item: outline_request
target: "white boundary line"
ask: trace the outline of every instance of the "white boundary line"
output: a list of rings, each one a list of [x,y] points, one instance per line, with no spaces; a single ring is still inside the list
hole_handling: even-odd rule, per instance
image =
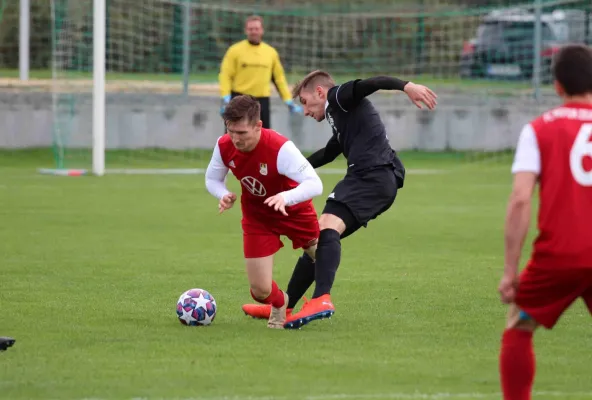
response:
[[[306,396],[242,396],[238,395],[234,396],[206,397],[172,398],[175,400],[348,400],[350,399],[363,400],[389,399],[394,400],[439,400],[492,399],[490,398],[500,399],[502,395],[500,392],[494,393],[424,393],[417,392],[413,393],[394,393],[362,394],[353,394],[349,393]],[[592,398],[592,392],[572,392],[550,391],[534,391],[533,396],[538,397],[538,396],[558,398],[569,396],[574,396],[586,398]],[[135,397],[129,400],[167,400],[167,398]],[[85,398],[81,400],[107,400],[100,398]]]

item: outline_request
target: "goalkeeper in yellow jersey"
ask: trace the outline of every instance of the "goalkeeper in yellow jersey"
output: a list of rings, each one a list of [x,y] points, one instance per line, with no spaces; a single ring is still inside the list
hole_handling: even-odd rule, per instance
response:
[[[227,51],[222,60],[219,77],[220,94],[222,98],[221,114],[232,98],[241,95],[250,95],[256,98],[261,106],[261,118],[264,128],[271,128],[270,105],[271,83],[273,82],[285,103],[293,113],[302,113],[302,108],[293,102],[291,94],[278,53],[273,47],[262,41],[264,31],[262,18],[258,16],[249,16],[245,23],[245,31],[247,39],[234,44]]]

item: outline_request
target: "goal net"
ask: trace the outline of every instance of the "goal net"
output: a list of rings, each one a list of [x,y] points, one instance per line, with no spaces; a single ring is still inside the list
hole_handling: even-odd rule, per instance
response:
[[[265,39],[279,51],[290,85],[313,69],[326,69],[339,81],[381,74],[393,75],[432,87],[439,95],[438,111],[432,113],[416,110],[403,93],[376,93],[372,99],[380,110],[394,148],[401,151],[469,161],[506,159],[516,142],[522,124],[555,102],[550,85],[548,63],[556,39],[584,42],[590,39],[590,2],[577,0],[542,1],[540,42],[535,41],[535,1],[433,0],[390,2],[313,2],[197,0],[51,0],[52,42],[51,62],[52,128],[56,168],[61,170],[82,169],[108,172],[196,172],[204,169],[216,139],[225,131],[219,114],[220,100],[217,80],[220,61],[229,45],[243,39],[244,19],[254,13],[264,16]],[[291,115],[272,90],[272,127],[291,138],[305,152],[321,148],[330,136],[329,126],[298,115]],[[509,62],[498,45],[477,57],[478,50],[497,35],[502,35],[502,45],[522,44]],[[104,19],[98,19],[94,6],[104,3]],[[540,73],[534,77],[532,63],[540,59]],[[96,67],[105,65],[105,81]],[[487,55],[487,63],[478,61]],[[105,27],[98,29],[97,20]]]

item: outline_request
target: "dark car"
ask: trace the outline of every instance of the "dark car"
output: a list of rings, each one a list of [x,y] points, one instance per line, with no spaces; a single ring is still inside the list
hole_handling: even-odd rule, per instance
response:
[[[484,17],[477,30],[476,36],[465,43],[462,50],[460,66],[460,77],[473,78],[516,79],[524,80],[533,78],[533,71],[535,51],[534,41],[535,21],[535,15],[531,12],[523,10],[500,10],[491,13]],[[540,50],[541,60],[541,78],[543,82],[551,82],[550,68],[552,56],[556,53],[560,46],[569,43],[588,43],[591,36],[592,25],[590,16],[579,10],[563,10],[543,14],[541,20],[542,45]]]

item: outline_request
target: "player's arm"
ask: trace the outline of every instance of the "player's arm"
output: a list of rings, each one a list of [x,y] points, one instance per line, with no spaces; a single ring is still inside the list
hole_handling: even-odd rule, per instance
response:
[[[535,133],[530,123],[524,127],[520,135],[511,172],[514,174],[512,191],[508,201],[505,225],[505,236],[504,275],[501,282],[505,280],[507,285],[505,289],[500,286],[503,298],[507,301],[512,301],[515,294],[515,282],[517,278],[521,253],[529,229],[531,213],[531,202],[533,194],[540,171],[541,165],[540,154]]]
[[[301,112],[301,106],[294,103],[291,94],[286,78],[284,69],[281,62],[279,55],[275,49],[273,51],[272,78],[272,82],[278,91],[281,97],[285,104],[289,107],[291,112]]]
[[[432,109],[436,104],[436,95],[427,87],[420,85],[394,77],[384,76],[378,76],[366,79],[359,79],[350,81],[331,89],[328,98],[329,102],[347,112],[355,107],[366,97],[380,90],[389,90],[404,91],[417,106],[421,108],[420,103],[424,103],[428,108]]]
[[[530,223],[531,209],[531,202],[532,196],[537,179],[536,173],[525,171],[515,172],[512,191],[508,202],[505,226],[505,267],[504,272],[510,275],[517,276],[521,253]]]
[[[231,193],[226,186],[226,178],[229,171],[228,167],[223,162],[218,144],[216,143],[208,166],[206,170],[205,178],[205,182],[208,192],[219,200]]]
[[[231,46],[226,52],[222,60],[219,75],[219,80],[220,96],[223,100],[223,104],[230,101],[231,94],[232,82],[236,73],[236,54],[235,47]]]
[[[288,140],[280,149],[277,160],[278,173],[285,176],[298,183],[298,186],[290,190],[285,191],[277,194],[283,198],[285,206],[291,206],[311,199],[322,194],[323,188],[322,181],[312,166],[292,142]]]
[[[347,112],[355,107],[366,97],[380,90],[395,90],[404,91],[405,86],[410,82],[393,77],[385,76],[377,76],[366,79],[360,79],[352,80],[331,89],[328,96],[328,101],[333,105]]]
[[[317,151],[307,158],[309,162],[314,168],[318,168],[323,166],[333,161],[340,155],[342,151],[338,141],[333,135],[325,147]]]

